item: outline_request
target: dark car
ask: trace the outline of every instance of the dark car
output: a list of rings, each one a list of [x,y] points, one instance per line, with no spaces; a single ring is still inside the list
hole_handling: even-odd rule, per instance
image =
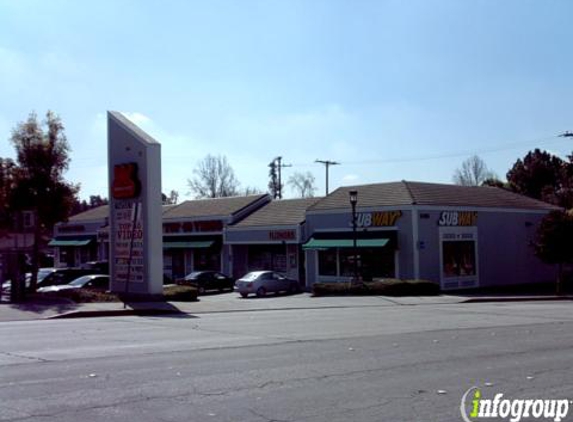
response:
[[[88,269],[93,271],[93,273],[102,274],[109,274],[109,262],[107,261],[90,261],[82,264],[81,263],[81,268],[84,269]]]
[[[105,291],[109,290],[109,284],[110,278],[108,275],[100,274],[94,274],[90,275],[84,275],[72,281],[68,284],[60,285],[55,285],[39,288],[37,293],[48,293],[57,292],[65,290],[82,289],[88,289],[98,291]]]
[[[222,273],[214,271],[197,271],[189,274],[183,279],[178,280],[176,284],[194,286],[198,289],[198,293],[201,294],[208,290],[217,290],[222,291],[226,289],[233,290],[234,286],[234,279],[231,278]]]

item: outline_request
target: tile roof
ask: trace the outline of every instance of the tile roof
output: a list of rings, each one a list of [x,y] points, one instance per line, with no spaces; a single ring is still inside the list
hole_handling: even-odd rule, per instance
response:
[[[295,199],[274,200],[248,216],[244,219],[229,228],[243,228],[257,226],[298,225],[305,221],[306,210],[322,198],[301,198]]]
[[[316,211],[349,208],[349,191],[358,190],[358,208],[388,206],[398,206],[415,205],[505,208],[535,210],[550,210],[558,208],[550,204],[508,191],[497,187],[465,186],[419,182],[402,181],[395,182],[343,187],[337,189],[311,207],[308,211]]]
[[[92,221],[103,220],[109,216],[109,205],[103,205],[83,212],[70,217],[67,223],[79,222]],[[168,211],[177,206],[178,205],[162,205],[162,213],[164,214]]]
[[[70,217],[68,222],[80,222],[98,220],[103,220],[109,216],[109,205],[103,205],[98,207],[85,211]]]
[[[266,197],[270,199],[269,194],[261,194],[259,195],[241,196],[209,199],[187,200],[163,213],[163,217],[167,219],[195,218],[200,217],[218,216],[231,217],[250,205]]]

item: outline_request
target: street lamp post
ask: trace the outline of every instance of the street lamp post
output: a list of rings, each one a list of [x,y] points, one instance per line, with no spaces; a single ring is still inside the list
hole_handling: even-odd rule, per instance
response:
[[[349,195],[350,202],[352,209],[352,218],[353,240],[354,264],[354,281],[358,283],[358,273],[357,250],[357,231],[356,233],[357,228],[356,209],[358,192],[355,190],[350,190]]]

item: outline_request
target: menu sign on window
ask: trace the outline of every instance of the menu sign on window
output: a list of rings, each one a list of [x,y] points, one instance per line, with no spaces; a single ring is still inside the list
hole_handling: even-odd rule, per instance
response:
[[[144,282],[143,243],[144,239],[141,212],[141,203],[134,201],[116,201],[114,205],[113,211],[115,215],[116,231],[115,239],[113,239],[113,246],[115,249],[115,265],[116,271],[115,276],[117,281],[126,282],[129,276],[129,282]]]

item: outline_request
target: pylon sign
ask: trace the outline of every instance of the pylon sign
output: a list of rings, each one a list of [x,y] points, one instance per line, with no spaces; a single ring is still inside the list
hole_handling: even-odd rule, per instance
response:
[[[109,215],[110,235],[110,265],[111,287],[112,292],[142,295],[156,295],[162,293],[163,283],[161,181],[161,153],[160,144],[119,112],[108,111],[108,160],[110,211]]]

